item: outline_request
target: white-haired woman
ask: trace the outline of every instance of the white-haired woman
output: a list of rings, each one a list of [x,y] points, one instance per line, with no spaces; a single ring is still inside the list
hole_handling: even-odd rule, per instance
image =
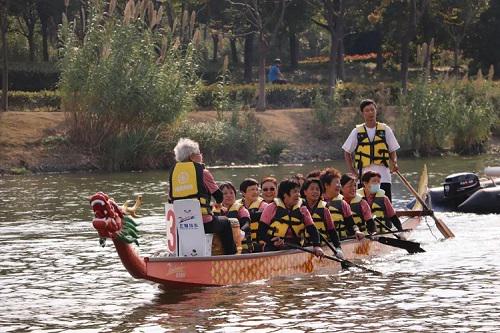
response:
[[[215,199],[216,205],[220,205],[223,200],[223,195],[210,172],[204,167],[203,158],[198,143],[188,138],[181,138],[178,142],[174,149],[176,162],[170,174],[170,182],[169,197],[172,202],[179,199],[196,198],[200,201],[202,215],[205,233],[216,233],[221,235],[223,248],[225,254],[233,254],[237,252],[233,238],[233,233],[231,225],[227,217],[221,216],[214,216],[210,205],[211,197]]]

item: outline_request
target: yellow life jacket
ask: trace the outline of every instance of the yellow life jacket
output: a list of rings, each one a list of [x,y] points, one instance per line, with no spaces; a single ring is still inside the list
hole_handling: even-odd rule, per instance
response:
[[[377,218],[384,223],[385,223],[385,210],[386,212],[385,202],[384,197],[385,199],[385,193],[383,190],[379,190],[376,194],[374,199],[370,207],[371,209],[372,215],[376,215]],[[380,223],[375,222],[375,223],[377,227],[377,232],[381,233],[387,231],[380,224]],[[364,189],[362,188],[357,190],[357,193],[361,195],[366,200],[365,196]]]
[[[259,212],[259,209],[261,204],[263,200],[261,197],[257,197],[259,198],[251,204],[247,209],[249,211],[251,220],[250,224],[251,240],[253,241],[257,241],[257,230],[258,232],[259,219],[255,218],[255,214]],[[239,199],[241,200],[237,200],[237,202],[243,205],[244,205],[244,203],[243,199]]]
[[[366,223],[366,221],[364,221],[361,206],[361,202],[364,198],[358,193],[356,193],[355,197],[349,203],[351,209],[354,222],[361,232],[368,234]]]
[[[285,205],[281,199],[275,197],[274,201],[277,206],[277,209],[275,214],[271,221],[270,227],[268,231],[268,235],[272,237],[276,237],[285,238],[287,231],[291,226],[294,236],[300,240],[304,237],[305,232],[305,228],[303,216],[300,210],[302,203],[302,199],[299,200],[298,204],[293,207],[292,210],[287,209]]]
[[[359,170],[372,164],[384,165],[384,166],[388,167],[389,155],[389,151],[386,139],[386,130],[385,132],[386,124],[377,122],[375,134],[373,141],[370,141],[365,124],[356,125],[357,133],[357,146],[354,152],[355,156],[355,168]]]
[[[219,216],[223,215],[229,218],[234,218],[238,219],[239,213],[239,211],[243,205],[242,206],[241,202],[235,201],[225,214],[222,213],[221,209],[213,207],[212,210],[212,211],[215,216]]]
[[[181,199],[196,198],[200,201],[201,211],[201,215],[212,215],[210,203],[210,195],[203,182],[203,175],[204,165],[199,163],[191,162],[177,162],[174,166],[170,175],[170,186],[169,195],[171,200],[173,201]]]
[[[308,208],[310,212],[314,223],[319,232],[327,239],[328,239],[326,224],[324,218],[325,210],[328,209],[327,206],[326,202],[323,200],[319,200],[319,201],[315,207],[309,208],[308,206]],[[306,200],[303,200],[303,205],[307,207],[307,203]],[[307,239],[309,236],[307,232],[305,234]]]
[[[327,205],[331,215],[332,220],[339,235],[341,239],[347,237],[347,229],[344,221],[344,217],[342,207],[343,197],[340,193],[336,198],[332,199]]]

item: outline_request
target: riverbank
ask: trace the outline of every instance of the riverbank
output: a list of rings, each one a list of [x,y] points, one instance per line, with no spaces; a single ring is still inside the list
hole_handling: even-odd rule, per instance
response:
[[[78,171],[95,170],[100,168],[98,162],[85,147],[76,147],[69,144],[65,138],[65,114],[61,112],[2,112],[0,116],[0,173],[51,172]],[[284,162],[294,163],[342,158],[341,146],[345,138],[337,137],[327,140],[319,140],[314,135],[314,129],[311,124],[312,117],[311,109],[279,109],[256,113],[257,119],[261,122],[263,129],[263,135],[267,139],[278,139],[288,142],[288,146],[282,154],[280,160]],[[205,122],[215,120],[218,115],[213,111],[197,111],[189,113],[187,118],[195,122]],[[489,149],[489,153],[500,154],[500,138],[493,136]],[[395,116],[392,108],[387,108],[383,118],[390,125],[393,121]],[[358,111],[354,108],[347,108],[342,111],[347,114]]]

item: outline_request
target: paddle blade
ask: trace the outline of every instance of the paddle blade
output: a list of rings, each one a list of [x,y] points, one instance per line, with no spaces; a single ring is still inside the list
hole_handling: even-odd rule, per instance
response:
[[[444,222],[442,219],[436,218],[434,215],[434,219],[436,223],[437,228],[446,239],[449,238],[454,238],[455,236],[453,233]]]
[[[423,248],[421,248],[419,243],[410,241],[393,238],[387,237],[378,237],[377,241],[383,244],[404,249],[410,253],[410,254],[426,252]]]

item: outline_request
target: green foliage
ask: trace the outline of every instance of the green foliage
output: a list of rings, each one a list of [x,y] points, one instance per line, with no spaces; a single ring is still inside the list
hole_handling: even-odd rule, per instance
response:
[[[59,72],[55,66],[49,63],[11,63],[9,66],[8,75],[9,89],[13,90],[28,91],[53,90],[55,89],[59,78]],[[0,75],[0,86],[2,81],[2,76]],[[0,68],[0,74],[2,71]]]
[[[152,168],[159,167],[164,153],[160,139],[161,127],[149,127],[147,128],[132,128],[128,131],[124,131],[106,141],[106,145],[103,150],[100,161],[102,166],[109,171],[130,170],[138,170],[146,168]]]
[[[11,174],[18,175],[23,175],[28,174],[31,172],[24,167],[14,167],[9,170]]]
[[[45,90],[36,92],[12,91],[8,91],[9,108],[10,110],[23,111],[55,111],[59,109],[60,105],[60,98],[59,94],[55,91],[48,91]],[[1,101],[1,95],[0,98]]]
[[[449,149],[462,154],[472,154],[484,152],[491,130],[499,116],[494,104],[500,94],[499,88],[487,81],[466,82],[448,81],[437,82],[432,84],[421,81],[412,88],[407,96],[400,99],[400,112],[397,123],[398,137],[403,147],[421,154],[429,154],[439,150]]]
[[[154,142],[156,133],[147,129],[163,124],[172,123],[182,114],[192,109],[193,101],[198,86],[196,53],[193,44],[179,45],[167,29],[150,28],[148,20],[158,15],[152,6],[127,7],[123,18],[103,14],[104,1],[97,1],[91,6],[84,41],[80,42],[73,26],[65,21],[60,34],[61,38],[65,37],[60,65],[62,70],[59,86],[63,110],[72,112],[70,134],[73,142],[86,145],[109,159],[110,169],[135,167],[139,162],[132,159],[147,159],[151,155],[146,148],[145,153],[134,150],[144,149],[144,142]]]
[[[42,140],[42,144],[50,148],[67,143],[67,139],[65,136],[59,135],[51,135],[46,137]]]
[[[189,121],[184,121],[172,127],[167,140],[167,145],[170,151],[181,137],[188,137],[198,142],[204,155],[204,159],[208,162],[227,161],[256,161],[259,150],[262,144],[261,131],[261,127],[259,122],[252,111],[236,112],[229,120],[220,120],[203,123],[193,123]]]
[[[278,163],[281,155],[284,150],[288,148],[288,144],[286,141],[279,139],[272,139],[267,142],[266,143],[264,147],[264,153],[269,156],[270,162],[273,163]]]

